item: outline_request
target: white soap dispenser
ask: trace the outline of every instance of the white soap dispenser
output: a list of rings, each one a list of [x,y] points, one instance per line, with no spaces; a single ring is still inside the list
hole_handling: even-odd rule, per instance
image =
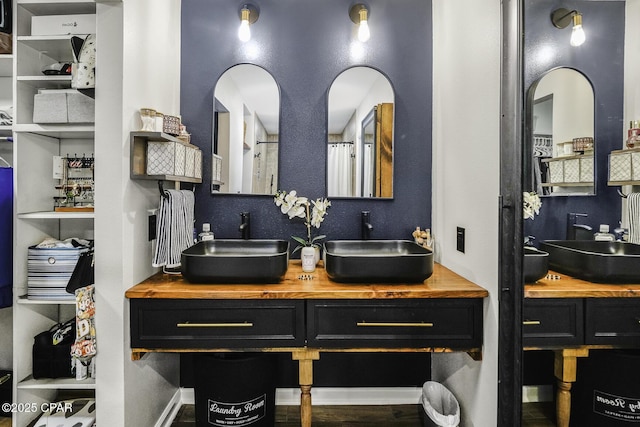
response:
[[[594,236],[594,240],[599,241],[615,241],[615,236],[609,232],[609,225],[607,224],[600,224],[599,231],[600,232],[595,233]]]
[[[203,223],[202,227],[202,231],[198,236],[199,241],[207,241],[214,240],[214,236],[213,232],[210,231],[210,224],[208,223]]]

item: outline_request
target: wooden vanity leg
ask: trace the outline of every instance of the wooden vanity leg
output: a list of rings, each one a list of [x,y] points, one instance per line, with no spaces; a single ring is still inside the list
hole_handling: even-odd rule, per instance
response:
[[[577,357],[588,357],[589,349],[569,349],[555,350],[554,369],[554,373],[557,380],[558,389],[556,399],[556,421],[558,427],[569,427],[571,408],[571,388],[577,377]]]
[[[313,382],[313,360],[319,360],[319,351],[306,349],[292,352],[292,359],[299,361],[299,382],[301,393],[300,413],[301,417],[301,427],[311,427],[312,421],[312,411],[311,390]]]

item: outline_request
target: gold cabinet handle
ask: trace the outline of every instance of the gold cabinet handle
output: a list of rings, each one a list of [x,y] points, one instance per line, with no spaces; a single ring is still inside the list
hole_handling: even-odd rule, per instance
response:
[[[537,320],[525,320],[524,322],[523,320],[523,325],[541,325],[541,321]]]
[[[175,325],[179,328],[184,328],[188,327],[193,328],[215,328],[228,327],[232,328],[243,327],[253,327],[253,323],[249,322],[237,323],[192,323],[188,321],[182,323],[178,323]]]
[[[435,324],[428,322],[418,322],[420,323],[412,322],[369,322],[363,321],[361,322],[357,322],[355,326],[362,327],[433,327]]]

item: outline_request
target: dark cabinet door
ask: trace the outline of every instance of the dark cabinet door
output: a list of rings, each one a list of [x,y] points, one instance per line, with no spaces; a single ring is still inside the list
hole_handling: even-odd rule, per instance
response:
[[[307,333],[308,345],[312,347],[347,348],[374,348],[378,347],[401,348],[445,347],[463,349],[479,348],[482,344],[482,299],[397,299],[395,300],[309,300],[307,308]]]
[[[640,346],[640,298],[602,298],[598,299],[586,299],[586,344],[598,344],[625,345]]]
[[[523,310],[523,346],[574,345],[584,344],[584,312],[582,299],[558,298],[560,299],[525,299]]]
[[[131,345],[135,348],[205,349],[210,348],[244,348],[287,347],[303,346],[305,337],[304,324],[304,300],[212,300],[130,299],[131,323]]]

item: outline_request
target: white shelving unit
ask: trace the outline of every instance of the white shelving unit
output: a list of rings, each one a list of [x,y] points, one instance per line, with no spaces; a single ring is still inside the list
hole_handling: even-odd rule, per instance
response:
[[[13,68],[14,56],[11,54],[0,54],[0,109],[10,107],[13,103]],[[12,135],[12,126],[8,125],[0,125],[0,156],[10,163],[12,163],[13,151],[13,144],[10,138]],[[7,166],[4,163],[0,166]]]
[[[75,315],[75,301],[53,301],[31,300],[27,298],[27,249],[47,237],[63,239],[73,237],[93,239],[94,229],[94,212],[54,212],[54,198],[57,193],[53,176],[53,156],[94,154],[94,126],[85,124],[77,125],[46,125],[33,123],[34,96],[40,88],[71,88],[71,76],[45,76],[41,71],[44,66],[57,62],[72,62],[71,35],[31,36],[31,16],[69,14],[96,14],[96,1],[80,0],[17,0],[14,7],[14,53],[12,60],[15,73],[13,80],[14,106],[14,180],[16,189],[14,235],[14,341],[14,402],[19,403],[39,404],[55,400],[61,390],[68,394],[76,390],[83,395],[95,392],[95,378],[77,381],[73,378],[53,379],[33,379],[32,374],[32,351],[33,337],[58,322],[66,321]],[[13,427],[26,427],[39,413],[14,413],[12,423]],[[4,67],[0,56],[0,76]]]

